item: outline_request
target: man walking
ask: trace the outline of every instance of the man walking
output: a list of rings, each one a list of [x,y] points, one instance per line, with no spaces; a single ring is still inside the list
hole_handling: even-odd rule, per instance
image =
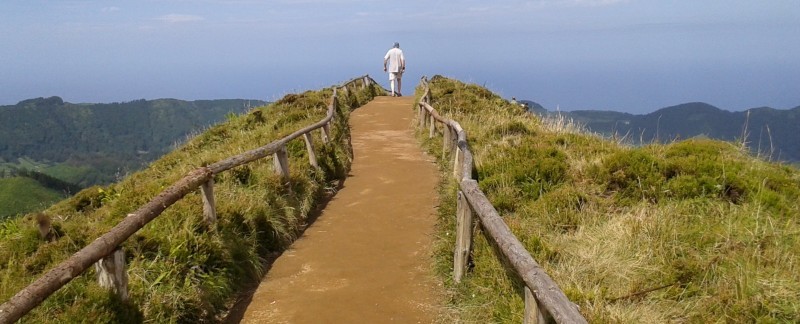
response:
[[[402,75],[405,69],[405,62],[402,50],[400,50],[400,46],[398,42],[395,42],[393,47],[386,54],[384,58],[384,72],[387,72],[387,62],[389,65],[389,77],[392,96],[401,96],[401,81]],[[395,80],[397,83],[397,90],[395,93]]]

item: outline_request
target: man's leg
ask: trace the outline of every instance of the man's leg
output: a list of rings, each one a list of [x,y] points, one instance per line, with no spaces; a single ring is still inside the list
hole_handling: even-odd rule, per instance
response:
[[[398,95],[401,95],[402,91],[401,90],[402,79],[399,77],[396,78],[397,82],[397,91]]]
[[[395,96],[395,80],[396,78],[394,73],[391,72],[389,73],[390,81],[391,96]]]

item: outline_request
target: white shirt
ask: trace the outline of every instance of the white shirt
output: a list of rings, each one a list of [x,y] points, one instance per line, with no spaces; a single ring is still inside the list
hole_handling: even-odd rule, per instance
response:
[[[387,72],[392,72],[394,73],[401,72],[401,67],[404,66],[404,58],[402,50],[398,48],[391,48],[386,54],[384,58],[385,63],[388,59],[389,66]]]

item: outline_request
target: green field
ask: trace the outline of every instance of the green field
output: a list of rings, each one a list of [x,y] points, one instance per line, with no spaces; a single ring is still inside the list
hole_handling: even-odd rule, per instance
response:
[[[44,209],[65,197],[62,193],[46,188],[41,185],[33,179],[22,177],[14,177],[10,178],[0,178],[0,219]]]

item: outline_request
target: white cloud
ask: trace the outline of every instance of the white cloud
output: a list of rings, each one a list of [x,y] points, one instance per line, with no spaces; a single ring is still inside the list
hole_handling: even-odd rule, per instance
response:
[[[115,6],[110,6],[112,7],[105,7],[101,9],[102,12],[106,12],[106,13],[119,11],[121,10],[120,8]]]
[[[169,14],[157,18],[157,20],[168,23],[183,23],[200,21],[204,20],[204,17],[195,15],[179,14]]]

